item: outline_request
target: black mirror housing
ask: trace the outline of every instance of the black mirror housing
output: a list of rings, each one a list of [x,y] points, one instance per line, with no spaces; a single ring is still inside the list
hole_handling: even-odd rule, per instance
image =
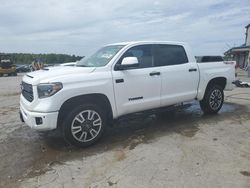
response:
[[[139,66],[139,62],[138,64],[130,64],[126,65],[118,64],[115,65],[114,70],[125,70],[129,69],[136,68]]]

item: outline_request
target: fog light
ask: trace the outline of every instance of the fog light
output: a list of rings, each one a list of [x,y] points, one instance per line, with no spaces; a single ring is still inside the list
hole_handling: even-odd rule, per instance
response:
[[[37,125],[41,125],[43,122],[42,118],[41,117],[37,117],[35,118],[36,122]]]

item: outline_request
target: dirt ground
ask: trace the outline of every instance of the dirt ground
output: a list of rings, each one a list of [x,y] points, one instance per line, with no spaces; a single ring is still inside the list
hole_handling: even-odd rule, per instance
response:
[[[166,113],[166,117],[160,117],[155,115],[145,116],[139,116],[135,119],[125,120],[108,129],[99,143],[88,148],[82,149],[75,148],[67,144],[56,132],[48,133],[39,133],[31,129],[20,122],[18,113],[19,101],[20,83],[22,76],[0,78],[0,187],[53,187],[138,187],[234,187],[250,187],[250,88],[237,88],[233,91],[226,93],[225,104],[218,115],[210,116],[204,116],[200,111],[198,103],[194,102],[190,107],[170,113]],[[242,80],[250,81],[244,74],[240,74]]]

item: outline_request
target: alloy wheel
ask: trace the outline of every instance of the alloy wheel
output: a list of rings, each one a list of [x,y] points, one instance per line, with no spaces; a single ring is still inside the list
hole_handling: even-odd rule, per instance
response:
[[[214,110],[217,110],[220,106],[222,104],[222,100],[223,100],[221,91],[217,89],[214,89],[209,98],[209,103],[210,107]]]
[[[94,139],[99,133],[101,129],[102,125],[102,120],[100,116],[96,111],[92,110],[84,110],[76,115],[73,120],[71,126],[71,132],[74,138],[79,141],[82,142],[88,142]]]

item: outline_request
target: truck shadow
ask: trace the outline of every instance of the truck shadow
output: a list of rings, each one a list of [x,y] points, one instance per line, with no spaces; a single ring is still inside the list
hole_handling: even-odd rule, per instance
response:
[[[11,134],[5,141],[0,143],[0,162],[0,181],[4,185],[9,182],[14,182],[20,179],[38,176],[52,169],[54,165],[65,163],[67,161],[81,158],[112,150],[121,149],[133,150],[140,144],[147,144],[155,141],[160,137],[172,134],[178,134],[185,137],[191,138],[196,134],[204,123],[209,124],[213,124],[228,118],[237,120],[238,114],[244,111],[246,107],[230,103],[226,103],[221,111],[218,115],[210,116],[204,116],[200,111],[198,103],[194,103],[189,108],[176,111],[172,111],[159,115],[155,114],[146,116],[139,116],[133,119],[119,122],[115,124],[113,128],[107,128],[105,134],[99,142],[91,147],[80,149],[72,146],[65,142],[61,135],[56,133],[40,134],[26,127],[21,128],[14,131]],[[118,159],[122,159],[122,155]]]
[[[57,150],[64,151],[69,149],[72,151],[88,153],[89,152],[99,152],[103,150],[111,149],[115,147],[127,147],[132,139],[140,138],[141,142],[139,143],[149,143],[158,138],[159,137],[175,133],[188,137],[194,137],[200,126],[204,123],[208,124],[211,123],[216,123],[225,119],[225,117],[230,116],[230,117],[235,116],[246,108],[243,106],[231,103],[225,103],[219,114],[215,115],[203,115],[197,102],[195,102],[186,108],[178,110],[172,111],[168,111],[164,113],[159,114],[145,115],[141,114],[130,119],[125,120],[117,122],[113,127],[107,127],[104,135],[100,141],[96,144],[87,148],[80,149],[72,146],[65,141],[59,134],[55,133],[42,134],[46,146]]]

